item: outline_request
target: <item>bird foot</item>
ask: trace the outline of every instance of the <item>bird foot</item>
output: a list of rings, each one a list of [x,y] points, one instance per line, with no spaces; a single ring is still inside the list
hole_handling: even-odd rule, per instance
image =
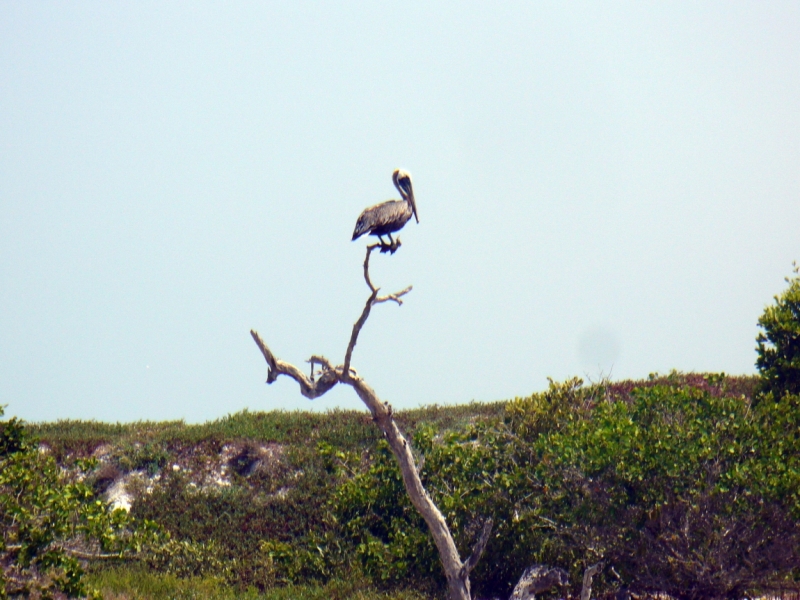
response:
[[[393,239],[390,243],[383,242],[381,239],[380,246],[380,252],[383,253],[390,252],[388,253],[394,254],[401,245],[401,240],[400,242],[399,236],[397,239]]]

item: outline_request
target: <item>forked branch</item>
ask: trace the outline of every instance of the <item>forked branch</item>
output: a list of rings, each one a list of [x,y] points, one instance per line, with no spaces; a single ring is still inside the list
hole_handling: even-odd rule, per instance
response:
[[[379,289],[372,284],[369,273],[369,262],[371,254],[375,249],[381,249],[381,252],[387,252],[386,248],[394,247],[387,244],[377,243],[372,245],[367,246],[366,256],[363,264],[364,276],[366,282],[371,291],[373,292],[374,298],[370,304],[385,302],[390,300],[395,301],[399,306],[403,303],[400,298],[408,293],[412,290],[412,286],[408,286],[404,289],[398,292],[384,296],[378,296]],[[400,244],[399,238],[393,242],[398,248]]]
[[[330,367],[330,363],[326,359],[319,357],[312,357],[313,362],[322,366],[322,372],[320,378],[313,380],[307,376],[298,368],[290,363],[277,359],[255,330],[251,330],[251,335],[261,351],[268,365],[268,374],[266,383],[270,384],[274,382],[279,375],[287,375],[296,381],[300,386],[301,394],[310,399],[314,399],[323,395],[338,383],[339,379],[335,370]]]

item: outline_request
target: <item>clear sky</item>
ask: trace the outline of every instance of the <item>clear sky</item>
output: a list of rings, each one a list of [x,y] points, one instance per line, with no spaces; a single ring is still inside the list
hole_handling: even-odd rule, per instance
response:
[[[280,358],[299,364],[315,352],[339,363],[367,293],[361,272],[365,240],[349,241],[356,218],[363,207],[396,196],[391,171],[400,166],[412,173],[421,223],[406,225],[398,254],[374,258],[373,279],[387,291],[414,285],[405,305],[376,307],[356,349],[353,365],[382,396],[398,407],[502,399],[543,390],[549,377],[636,378],[670,370],[754,373],[756,321],[800,255],[800,2],[784,2],[401,2],[4,2],[0,3],[0,400],[10,414],[34,421],[74,418],[115,421],[176,419],[197,422],[249,410],[356,408],[360,404],[350,388],[336,389],[312,404],[289,379],[265,386],[266,366],[248,331],[255,327]]]

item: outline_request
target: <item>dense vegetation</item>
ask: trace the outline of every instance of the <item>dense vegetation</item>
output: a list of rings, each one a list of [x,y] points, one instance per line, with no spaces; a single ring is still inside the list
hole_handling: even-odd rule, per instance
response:
[[[579,380],[552,385],[549,391],[509,403],[501,418],[478,422],[463,430],[440,435],[430,428],[418,430],[414,445],[422,453],[426,486],[460,535],[460,546],[466,549],[483,516],[494,516],[497,528],[472,583],[485,594],[507,595],[524,567],[536,561],[569,569],[576,586],[585,567],[602,559],[606,564],[599,586],[610,593],[624,587],[640,593],[664,591],[677,598],[741,597],[750,590],[791,584],[800,574],[795,570],[800,561],[800,451],[800,397],[787,395],[781,402],[762,402],[754,406],[749,398],[735,393],[752,382],[718,376],[673,376],[642,383],[628,392],[627,385],[582,386]],[[350,539],[354,541],[368,573],[398,581],[435,579],[435,552],[418,518],[403,495],[388,452],[380,444],[375,461],[337,489],[335,506]]]
[[[775,589],[799,589],[800,573],[800,276],[797,272],[786,289],[762,315],[757,343],[759,377],[672,373],[634,382],[551,382],[548,391],[506,402],[420,409],[396,414],[399,424],[411,436],[425,485],[445,515],[465,555],[486,517],[493,517],[496,529],[472,578],[476,597],[506,597],[522,571],[536,561],[569,570],[573,595],[588,564],[604,563],[594,590],[600,595],[666,592],[676,598],[738,598]],[[0,422],[0,518],[3,524],[1,582],[7,594],[25,589],[80,595],[90,593],[82,568],[88,563],[91,583],[114,597],[271,598],[372,598],[380,590],[397,598],[442,597],[444,588],[438,556],[422,521],[406,498],[395,462],[367,414],[341,411],[324,415],[305,413],[239,413],[206,425],[189,426],[179,422],[120,425],[68,421],[27,427],[15,419]],[[123,480],[136,492],[130,514],[108,510],[99,495]],[[81,562],[89,554],[119,555],[119,561]]]
[[[53,457],[41,451],[20,420],[13,418],[7,421],[0,421],[0,578],[0,598],[15,595],[48,597],[59,592],[74,596],[97,595],[96,591],[86,586],[80,560],[89,557],[122,557],[157,541],[154,524],[144,521],[136,522],[123,510],[109,511],[104,503],[97,499],[92,489],[79,479],[65,478]],[[95,467],[94,461],[88,460],[77,463],[78,476]]]
[[[673,373],[643,381],[584,385],[578,380],[552,384],[546,392],[500,404],[426,408],[397,415],[412,436],[425,482],[466,551],[485,517],[495,517],[496,530],[472,580],[479,597],[506,596],[524,568],[536,561],[564,567],[576,585],[585,566],[604,560],[598,592],[663,590],[682,598],[737,597],[755,589],[795,586],[800,545],[800,397],[789,395],[767,401],[756,393],[758,378]],[[134,501],[132,516],[157,522],[171,535],[169,543],[140,559],[151,571],[265,591],[292,584],[326,585],[350,578],[364,589],[413,589],[433,597],[443,593],[439,561],[422,522],[405,497],[394,460],[365,413],[338,412],[327,415],[280,413],[242,413],[203,426],[139,424],[112,426],[88,423],[59,423],[35,427],[44,444],[66,464],[107,444],[116,449],[105,460],[120,472],[139,469],[159,477],[151,492]],[[190,463],[224,455],[232,485],[205,488],[192,485]],[[262,448],[282,448],[265,462]],[[88,481],[98,487],[101,466]]]

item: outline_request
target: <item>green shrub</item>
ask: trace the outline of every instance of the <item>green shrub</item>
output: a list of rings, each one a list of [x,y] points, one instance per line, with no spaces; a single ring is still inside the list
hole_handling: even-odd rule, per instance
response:
[[[143,444],[136,444],[124,450],[119,460],[119,464],[125,471],[142,470],[146,472],[149,476],[153,476],[164,468],[169,458],[169,454],[165,448],[163,443],[149,441]]]
[[[276,412],[270,413],[242,412],[205,425],[176,427],[172,424],[167,432],[153,423],[149,433],[139,424],[119,433],[126,461],[122,466],[129,469],[137,455],[163,455],[158,448],[167,449],[166,465],[180,455],[216,459],[227,443],[236,448],[227,463],[231,486],[217,489],[190,486],[185,471],[161,470],[161,479],[151,493],[135,499],[131,513],[157,522],[176,540],[197,544],[213,542],[216,553],[230,566],[230,573],[217,575],[238,586],[254,586],[261,590],[299,582],[324,582],[333,578],[357,575],[362,566],[350,566],[352,556],[360,551],[342,536],[341,523],[328,505],[338,482],[346,478],[339,470],[340,456],[352,461],[350,476],[360,464],[362,449],[373,447],[381,435],[366,412],[335,411],[325,414]],[[411,432],[422,423],[434,423],[439,427],[462,425],[479,416],[501,414],[503,403],[446,407],[429,407],[397,413],[398,423]],[[277,442],[284,448],[280,460],[257,468],[261,458],[260,447]],[[63,439],[79,442],[64,423],[57,432],[42,426],[56,441]],[[92,436],[105,433],[100,425],[76,424],[76,429]],[[167,559],[152,565],[165,573],[174,572]],[[434,553],[430,570],[439,571],[438,558]],[[393,461],[386,467],[397,471]]]
[[[336,569],[344,570],[346,563],[334,534],[335,524],[330,521],[326,505],[336,481],[325,469],[315,450],[300,446],[288,450],[281,464],[274,464],[270,470],[255,469],[247,475],[237,474],[235,468],[249,451],[246,443],[243,450],[231,457],[231,486],[203,489],[189,485],[185,473],[167,470],[151,494],[140,496],[132,505],[132,515],[159,523],[174,540],[193,544],[193,548],[213,546],[215,559],[205,561],[206,568],[196,574],[213,575],[240,586],[254,586],[263,590],[278,584],[302,581],[322,581],[333,576]],[[163,572],[179,574],[166,553],[163,560],[151,564]],[[225,564],[227,571],[214,570],[214,564]]]
[[[580,555],[610,562],[625,585],[646,592],[664,591],[677,598],[733,598],[773,582],[775,577],[790,576],[798,560],[800,532],[793,515],[797,507],[797,475],[784,467],[798,466],[799,448],[790,441],[797,436],[798,417],[789,425],[766,404],[753,412],[749,401],[686,386],[663,385],[635,390],[628,401],[606,397],[562,430],[539,438],[534,444],[541,459],[536,472],[545,489],[558,490],[561,497],[545,494],[540,509],[558,525],[551,556],[573,561],[573,574]],[[764,442],[779,439],[795,428],[781,453]],[[615,584],[606,572],[605,584]]]
[[[71,597],[96,594],[84,583],[84,571],[78,559],[100,554],[121,556],[138,550],[145,543],[155,538],[154,524],[146,522],[137,527],[123,510],[110,511],[105,503],[95,497],[93,490],[85,483],[67,478],[50,455],[39,450],[36,440],[30,436],[24,424],[15,418],[5,421],[0,421],[0,567],[0,598],[19,595],[32,596],[42,595],[46,597],[61,592]],[[91,460],[79,464],[85,476],[95,465]]]
[[[236,562],[235,560],[224,560],[218,546],[214,541],[202,542],[169,539],[144,553],[140,559],[149,569],[165,573],[181,578],[203,578],[210,579],[214,578],[225,583],[230,577]]]
[[[800,560],[800,503],[800,413],[797,396],[780,403],[761,403],[755,411],[746,397],[727,394],[741,385],[722,376],[690,377],[674,374],[635,388],[616,384],[583,387],[579,379],[552,385],[547,392],[510,402],[503,418],[476,422],[459,431],[438,435],[434,429],[419,428],[413,443],[420,456],[423,481],[454,532],[462,557],[467,555],[484,517],[493,517],[496,524],[492,538],[472,578],[474,591],[507,595],[524,569],[536,561],[568,569],[577,592],[585,567],[602,559],[607,567],[598,579],[598,591],[612,592],[622,586],[638,592],[666,592],[679,599],[739,597],[747,591],[794,580]],[[345,533],[357,547],[365,572],[378,581],[432,580],[442,587],[442,576],[429,534],[408,501],[388,450],[381,442],[368,466],[338,487],[334,506]]]
[[[495,518],[492,538],[471,579],[476,597],[506,597],[524,569],[536,561],[568,569],[577,587],[584,568],[602,558],[607,566],[596,582],[599,595],[626,586],[633,592],[668,591],[676,598],[732,597],[773,585],[796,586],[800,561],[800,395],[762,396],[758,404],[751,401],[758,378],[672,373],[642,381],[585,386],[578,379],[552,385],[546,392],[504,403],[421,409],[397,414],[399,424],[410,435],[425,485],[451,525],[462,556],[466,558],[486,516]],[[39,426],[50,446],[73,458],[96,447],[100,439],[114,442],[131,464],[165,466],[179,456],[201,463],[218,457],[228,443],[235,449],[227,463],[231,486],[211,490],[189,485],[189,470],[162,469],[154,491],[134,501],[132,514],[159,522],[174,540],[146,556],[145,563],[165,581],[176,574],[214,585],[224,597],[229,583],[239,590],[252,586],[280,597],[294,597],[305,583],[310,597],[351,597],[335,581],[361,581],[380,588],[413,588],[438,597],[445,586],[438,557],[425,525],[408,500],[394,458],[366,414],[342,412],[320,415],[280,413],[240,413],[203,426],[140,424],[113,427],[94,424]],[[264,442],[281,444],[280,460],[258,467]],[[107,478],[99,470],[93,479],[99,488]]]
[[[768,306],[758,321],[759,327],[764,330],[757,336],[757,359],[756,364],[762,379],[762,388],[764,392],[772,392],[777,398],[785,393],[800,394],[800,268],[795,263],[794,276],[786,279],[790,287],[776,297],[774,305]]]

